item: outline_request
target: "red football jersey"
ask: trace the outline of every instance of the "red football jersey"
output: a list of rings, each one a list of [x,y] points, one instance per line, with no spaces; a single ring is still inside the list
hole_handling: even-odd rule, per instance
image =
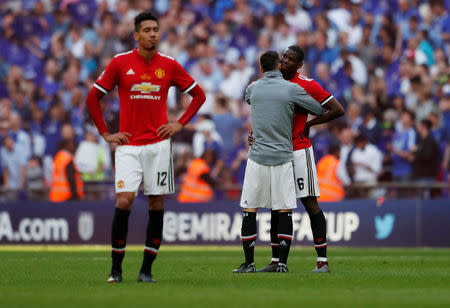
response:
[[[120,102],[120,132],[127,132],[131,134],[129,145],[145,145],[161,141],[157,134],[157,129],[161,126],[168,123],[167,116],[167,106],[166,102],[168,91],[171,86],[176,86],[185,94],[195,87],[197,83],[193,79],[175,59],[157,52],[147,64],[135,49],[127,52],[119,54],[114,57],[94,84],[96,88],[106,94],[117,85]]]
[[[310,95],[316,100],[323,105],[329,101],[333,97],[330,93],[326,91],[314,80],[297,73],[295,77],[292,79],[290,81],[299,85]],[[294,115],[293,124],[293,149],[294,151],[307,148],[311,146],[311,143],[309,139],[303,136],[303,134],[308,115],[309,114],[303,113],[297,113],[297,111]]]

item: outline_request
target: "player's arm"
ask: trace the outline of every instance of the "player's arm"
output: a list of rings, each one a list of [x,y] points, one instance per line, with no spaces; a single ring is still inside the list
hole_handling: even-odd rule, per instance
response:
[[[252,83],[246,88],[245,95],[245,102],[249,105],[251,105],[250,97],[251,93],[251,90],[253,86],[253,83]]]
[[[324,123],[326,123],[344,115],[344,109],[343,107],[337,99],[333,97],[331,97],[326,103],[322,104],[323,108],[325,111],[323,114],[307,122],[305,126],[305,130],[304,133],[305,137],[308,137],[309,129],[310,127]]]
[[[322,107],[319,102],[315,99],[301,87],[295,84],[292,88],[294,103],[304,111],[313,115],[320,116],[323,112]]]
[[[130,133],[125,132],[121,132],[114,134],[109,133],[109,132],[102,113],[100,102],[104,95],[114,88],[117,83],[118,77],[118,69],[116,61],[113,59],[105,69],[101,76],[99,77],[90,91],[86,100],[86,104],[90,115],[100,134],[108,142],[116,142],[120,144],[124,144],[129,142]]]

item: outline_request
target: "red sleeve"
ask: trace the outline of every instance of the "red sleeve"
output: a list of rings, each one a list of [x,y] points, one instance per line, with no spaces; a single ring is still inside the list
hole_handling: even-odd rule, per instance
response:
[[[183,93],[187,93],[191,91],[197,84],[194,79],[190,76],[178,62],[174,60],[173,62],[174,64],[172,81],[172,85],[173,85],[179,88]]]
[[[106,94],[110,91],[118,84],[119,78],[119,64],[117,58],[113,58],[94,84],[94,87]]]
[[[203,104],[206,98],[204,92],[199,85],[195,85],[193,89],[189,91],[189,93],[193,98],[187,109],[180,119],[177,121],[180,123],[184,126],[185,125],[189,122]]]
[[[100,100],[104,95],[104,93],[99,90],[98,89],[93,87],[90,91],[86,100],[86,104],[88,108],[90,115],[94,122],[100,134],[103,134],[104,132],[108,132],[108,129],[103,117],[101,108],[100,104]]]
[[[323,105],[329,101],[333,96],[330,93],[323,89],[321,85],[314,80],[311,80],[308,84],[308,86],[304,88],[306,92],[310,95],[317,101],[321,104]]]

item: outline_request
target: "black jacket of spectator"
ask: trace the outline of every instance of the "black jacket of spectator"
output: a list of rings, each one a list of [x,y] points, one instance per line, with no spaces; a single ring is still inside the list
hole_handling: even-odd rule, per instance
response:
[[[413,171],[414,178],[418,179],[427,178],[433,178],[437,177],[439,170],[439,164],[440,160],[439,147],[437,143],[430,133],[428,136],[420,140],[419,141],[417,150],[414,154]]]

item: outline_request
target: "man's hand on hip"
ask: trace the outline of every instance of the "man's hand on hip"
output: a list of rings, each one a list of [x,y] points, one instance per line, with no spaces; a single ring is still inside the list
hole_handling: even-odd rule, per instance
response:
[[[165,139],[169,138],[182,130],[183,126],[181,123],[177,122],[173,123],[170,123],[163,125],[157,129],[158,133],[158,135],[161,139]]]
[[[114,142],[119,144],[125,144],[129,143],[129,138],[127,137],[131,137],[131,134],[126,132],[120,132],[113,134],[107,133],[103,133],[102,136],[108,143],[114,143]]]

